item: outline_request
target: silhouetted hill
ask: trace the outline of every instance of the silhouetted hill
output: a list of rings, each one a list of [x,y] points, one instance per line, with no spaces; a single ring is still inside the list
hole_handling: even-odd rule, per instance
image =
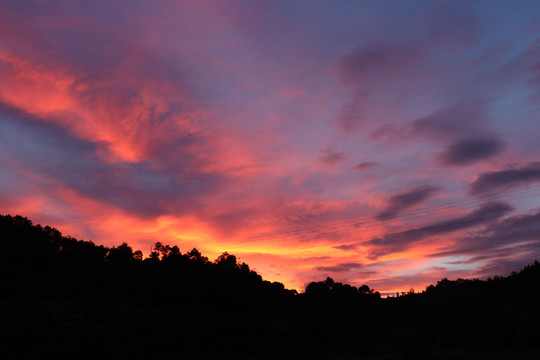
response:
[[[233,254],[224,253],[214,261],[210,261],[195,249],[183,254],[178,247],[156,243],[150,256],[145,258],[126,243],[110,248],[64,236],[56,229],[33,224],[22,216],[0,216],[0,244],[3,251],[0,266],[0,357],[5,358],[43,358],[49,356],[93,357],[106,355],[124,358],[296,358],[341,359],[371,358],[378,359],[414,358],[537,358],[540,354],[539,342],[540,264],[536,262],[509,276],[484,280],[442,280],[420,293],[409,293],[395,298],[381,298],[379,293],[365,285],[358,287],[334,282],[331,278],[309,284],[302,295],[284,288],[281,283],[265,281],[246,264],[238,262]]]
[[[0,229],[2,236],[3,261],[0,266],[2,271],[1,279],[5,286],[21,294],[55,296],[67,293],[88,296],[97,296],[105,293],[146,299],[153,298],[180,298],[184,301],[195,299],[201,301],[209,297],[213,300],[218,297],[222,301],[234,300],[229,305],[259,297],[266,299],[271,298],[292,296],[296,291],[286,290],[281,283],[265,281],[245,263],[238,263],[236,257],[225,252],[212,263],[195,248],[183,255],[178,247],[156,243],[150,256],[144,260],[141,251],[135,251],[126,243],[110,248],[64,236],[56,229],[47,226],[33,225],[31,221],[21,216],[9,216],[0,216]]]

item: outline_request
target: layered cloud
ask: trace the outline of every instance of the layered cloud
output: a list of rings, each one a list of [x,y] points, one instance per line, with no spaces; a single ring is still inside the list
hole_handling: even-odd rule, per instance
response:
[[[444,251],[444,255],[452,255],[461,254],[491,257],[494,252],[499,257],[504,257],[504,252],[510,249],[523,251],[527,249],[536,250],[540,245],[539,241],[540,239],[540,213],[535,213],[525,214],[508,217],[499,221],[489,224],[484,231],[474,233],[470,235],[457,239],[452,246],[453,250]],[[497,252],[500,248],[504,248],[503,253]]]
[[[505,149],[505,142],[498,136],[493,134],[489,122],[487,105],[486,101],[464,101],[439,110],[433,113],[398,126],[394,125],[386,125],[374,131],[372,136],[376,139],[387,138],[399,141],[417,141],[421,139],[444,145],[443,151],[439,152],[436,157],[439,164],[446,166],[466,166],[498,156]]]
[[[426,200],[436,192],[442,190],[439,187],[427,185],[423,185],[415,188],[405,193],[394,195],[390,198],[388,202],[388,206],[381,212],[377,215],[377,219],[382,220],[390,219],[395,217],[399,213],[405,210]]]
[[[353,167],[352,169],[356,171],[365,171],[376,167],[380,165],[379,163],[371,161],[366,161],[368,162],[362,162]]]
[[[329,273],[336,273],[345,272],[362,268],[364,264],[358,263],[340,263],[342,264],[338,264],[331,266],[318,266],[313,270]]]
[[[495,191],[503,190],[514,187],[518,187],[540,182],[540,162],[535,162],[518,168],[512,168],[504,170],[493,171],[480,174],[471,184],[470,191],[473,194],[478,194]]]
[[[326,149],[321,151],[320,150],[321,154],[318,159],[324,164],[329,165],[334,165],[347,159],[347,155],[343,152],[340,152],[336,151],[330,147]]]
[[[499,141],[493,138],[479,136],[481,137],[465,138],[457,141],[453,143],[439,155],[441,162],[447,165],[469,165],[481,160],[490,158],[500,153],[503,149],[503,144]]]
[[[375,259],[383,255],[394,252],[401,251],[411,246],[416,242],[423,240],[430,237],[456,232],[456,231],[477,226],[484,223],[490,222],[505,215],[513,209],[505,203],[493,202],[484,205],[465,215],[416,228],[406,230],[401,232],[389,234],[381,238],[369,239],[368,244],[372,246],[368,256]]]

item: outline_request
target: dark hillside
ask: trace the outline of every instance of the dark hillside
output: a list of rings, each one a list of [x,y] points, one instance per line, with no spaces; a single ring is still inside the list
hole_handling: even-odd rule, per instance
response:
[[[156,243],[152,254],[146,258],[126,244],[110,248],[64,236],[56,229],[34,225],[25,217],[0,216],[0,243],[3,250],[0,265],[0,353],[6,359],[40,359],[49,356],[93,357],[106,355],[124,358],[270,358],[359,359],[433,358],[452,359],[458,357],[476,359],[538,358],[540,354],[540,264],[536,262],[517,273],[488,280],[442,280],[420,293],[385,299],[364,284],[358,288],[328,279],[310,284],[302,294],[288,290],[280,283],[265,281],[246,264],[238,263],[234,255],[225,253],[212,262],[195,249],[184,253],[177,247]]]

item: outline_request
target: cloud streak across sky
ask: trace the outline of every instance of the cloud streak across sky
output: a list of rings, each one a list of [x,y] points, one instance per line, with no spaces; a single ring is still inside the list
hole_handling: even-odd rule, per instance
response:
[[[268,278],[301,290],[307,282],[330,276],[358,285],[366,283],[384,293],[419,288],[444,276],[489,276],[499,269],[515,269],[540,257],[538,239],[530,233],[539,206],[539,120],[540,6],[536,1],[492,4],[446,1],[328,3],[318,2],[183,1],[47,2],[30,1],[0,3],[0,212],[27,216],[36,222],[55,226],[70,235],[110,246],[126,241],[147,253],[153,241],[175,244],[185,251],[195,247],[211,258],[227,250]]]

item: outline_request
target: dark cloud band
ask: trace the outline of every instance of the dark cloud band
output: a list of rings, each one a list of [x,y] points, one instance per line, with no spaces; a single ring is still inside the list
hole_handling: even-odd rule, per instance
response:
[[[389,202],[388,207],[378,214],[376,217],[379,220],[386,220],[391,219],[398,215],[402,211],[422,202],[426,200],[430,197],[436,192],[440,190],[440,187],[426,185],[417,187],[405,193],[395,195],[390,198]]]
[[[523,167],[486,173],[481,174],[470,186],[470,190],[471,194],[479,194],[491,191],[525,185],[535,182],[540,182],[540,162],[534,162]]]
[[[373,247],[367,256],[374,259],[380,256],[405,249],[414,243],[433,236],[451,233],[460,230],[476,226],[493,221],[503,216],[512,210],[512,207],[507,204],[499,202],[491,202],[484,205],[466,215],[452,219],[439,222],[418,228],[412,229],[397,233],[386,235],[381,238],[371,239],[365,243]]]
[[[342,272],[346,272],[352,270],[358,269],[363,267],[363,264],[359,263],[341,263],[343,264],[339,264],[332,266],[318,266],[314,268],[316,271],[329,272],[335,272],[333,273]]]
[[[490,158],[500,153],[504,149],[504,144],[497,139],[491,137],[479,136],[480,137],[467,138],[459,140],[451,144],[444,152],[440,154],[439,159],[444,165],[456,166],[463,165],[469,165],[481,160]]]

